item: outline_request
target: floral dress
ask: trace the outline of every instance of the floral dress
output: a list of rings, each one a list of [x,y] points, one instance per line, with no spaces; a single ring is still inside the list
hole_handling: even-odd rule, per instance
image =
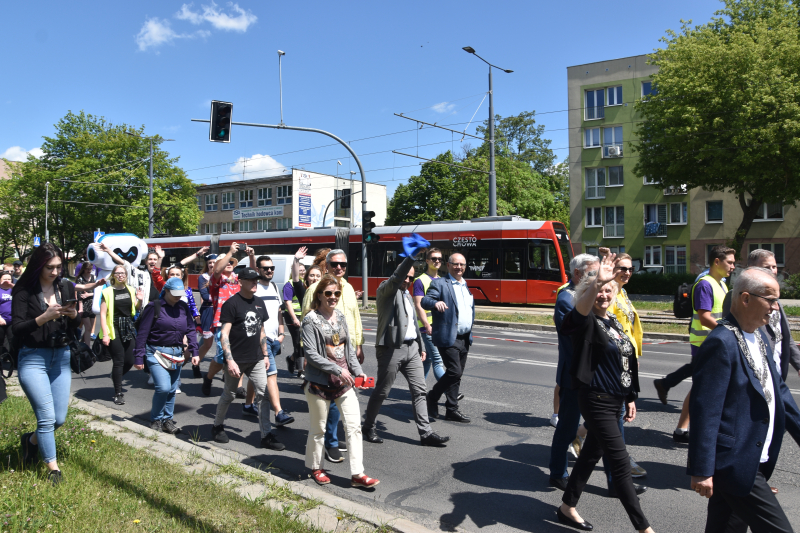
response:
[[[336,318],[336,324],[332,324],[315,310],[309,312],[307,317],[322,334],[325,342],[325,354],[329,360],[344,370],[348,370],[346,346],[349,340],[347,332],[345,318],[342,312],[338,310],[334,310]],[[329,379],[329,386],[323,386],[316,383],[306,381],[309,392],[316,395],[325,400],[332,401],[342,396],[351,389],[353,385],[345,384],[340,377],[330,374]]]

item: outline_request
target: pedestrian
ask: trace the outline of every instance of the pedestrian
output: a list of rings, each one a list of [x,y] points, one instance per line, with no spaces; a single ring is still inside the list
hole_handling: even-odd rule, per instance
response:
[[[137,289],[141,288],[144,294],[143,305],[159,298],[159,293],[163,289],[165,282],[161,274],[161,264],[165,254],[159,245],[156,246],[147,253],[146,260],[146,269],[142,271],[132,266],[131,263],[121,258],[105,243],[102,241],[93,245],[101,251],[107,253],[114,263],[124,266],[126,271],[128,284]]]
[[[584,276],[576,291],[575,306],[563,320],[561,331],[571,337],[574,350],[570,366],[571,388],[578,388],[580,412],[585,418],[588,431],[585,443],[570,476],[559,508],[556,513],[559,522],[574,528],[589,531],[593,527],[578,514],[576,507],[587,481],[601,457],[608,466],[617,494],[634,528],[641,532],[653,532],[641,509],[638,496],[642,491],[638,491],[631,477],[630,461],[619,427],[619,413],[622,406],[626,409],[625,422],[634,421],[636,414],[635,400],[639,393],[638,371],[633,344],[624,332],[615,315],[607,312],[619,288],[614,281],[613,254],[608,254],[602,260],[596,274]]]
[[[200,293],[202,301],[200,309],[203,344],[200,348],[199,357],[201,362],[209,350],[215,343],[213,330],[214,308],[213,301],[208,286],[217,256],[216,254],[208,254],[204,256],[205,262],[204,270],[198,278],[198,292]],[[198,379],[203,377],[198,364],[193,366],[193,376]]]
[[[79,306],[82,310],[83,342],[90,346],[94,337],[94,332],[96,324],[96,316],[92,310],[94,295],[94,289],[78,291]],[[95,283],[97,279],[94,273],[94,267],[89,261],[83,261],[79,266],[76,276],[76,285],[87,285]]]
[[[301,344],[302,331],[299,329],[300,323],[299,319],[302,318],[302,303],[308,288],[318,282],[322,276],[322,269],[318,266],[312,265],[305,269],[305,274],[302,274],[303,270],[300,261],[305,255],[307,248],[302,246],[295,255],[292,270],[292,281],[291,285],[292,301],[296,299],[301,303],[299,311],[295,311],[294,302],[290,311],[294,322],[298,325],[296,354],[294,365],[299,379],[304,379],[304,355]],[[284,291],[284,297],[286,302],[286,285]],[[294,343],[294,333],[292,333],[293,337]]]
[[[307,247],[301,247],[295,254],[291,274],[292,278],[284,284],[282,295],[284,311],[284,321],[292,339],[293,353],[286,356],[287,368],[291,374],[302,373],[302,349],[300,341],[301,331],[301,324],[299,318],[302,312],[302,299],[294,290],[293,283],[305,277],[306,267],[299,261],[306,256]]]
[[[254,401],[257,405],[259,423],[261,432],[261,447],[281,452],[285,447],[270,430],[269,412],[266,403],[267,375],[270,365],[267,343],[263,325],[269,317],[264,301],[254,295],[259,275],[255,269],[248,267],[241,271],[238,277],[240,289],[223,304],[221,312],[221,343],[224,360],[224,389],[217,405],[215,418],[211,433],[213,439],[220,443],[228,443],[229,439],[223,425],[228,409],[234,398],[242,375],[247,375],[255,390]]]
[[[710,272],[698,280],[692,288],[692,299],[693,313],[690,325],[690,341],[692,358],[696,354],[707,336],[716,326],[718,320],[722,318],[723,303],[728,290],[723,278],[729,278],[735,269],[735,250],[724,246],[715,246],[709,252]],[[661,379],[653,380],[660,401],[666,405],[669,389],[675,386],[692,375],[692,363],[688,363],[677,370]],[[689,405],[691,389],[684,401],[677,428],[673,431],[673,441],[680,443],[688,443],[690,416]]]
[[[23,264],[21,260],[16,260],[13,262],[12,283],[16,284],[23,272]]]
[[[117,405],[125,405],[124,395],[122,391],[122,376],[127,373],[134,364],[134,349],[136,332],[134,326],[134,317],[142,305],[143,293],[141,289],[137,291],[127,283],[127,276],[126,269],[121,265],[116,265],[112,272],[113,284],[103,289],[100,310],[101,331],[100,336],[104,345],[108,348],[112,361],[112,371],[111,376],[114,388],[113,402]]]
[[[20,276],[12,291],[12,331],[15,338],[20,339],[21,347],[19,351],[18,372],[20,384],[30,402],[37,420],[36,432],[23,434],[21,438],[21,455],[23,464],[32,464],[38,454],[49,469],[48,477],[52,483],[58,484],[62,477],[57,461],[55,435],[55,430],[65,423],[68,408],[71,382],[70,351],[68,344],[69,331],[80,327],[80,318],[76,307],[77,301],[72,283],[61,281],[62,266],[65,262],[62,251],[50,242],[36,248],[29,259],[28,267]]]
[[[188,343],[188,348],[194,365],[199,361],[195,330],[195,323],[188,305],[182,301],[185,289],[182,281],[177,278],[171,278],[166,281],[163,292],[158,299],[145,306],[141,313],[135,347],[135,367],[143,371],[146,360],[155,384],[150,415],[151,429],[175,435],[181,431],[173,419],[176,392],[180,386],[180,373],[184,358],[184,338]]]
[[[12,281],[12,275],[4,272],[0,277],[0,353],[4,350],[5,341],[9,339],[9,352],[11,347],[11,336],[10,338],[12,319],[12,292],[14,285]]]
[[[304,389],[309,408],[310,424],[305,456],[305,465],[311,469],[314,480],[320,485],[331,483],[323,467],[323,449],[326,445],[328,412],[331,406],[335,404],[343,414],[351,477],[351,487],[372,488],[380,482],[365,475],[363,465],[363,448],[360,421],[360,406],[354,389],[355,377],[366,377],[357,358],[355,347],[346,316],[338,307],[343,294],[341,282],[335,275],[325,274],[314,287],[311,297],[310,308],[303,319],[302,336],[307,363]]]
[[[446,398],[446,408],[445,419],[468,424],[471,420],[458,409],[459,389],[469,350],[472,343],[472,329],[474,321],[474,299],[463,277],[467,261],[462,254],[454,253],[447,259],[448,276],[433,280],[421,303],[423,309],[432,311],[433,324],[432,329],[432,341],[441,355],[446,372],[436,383],[428,394],[427,402],[429,418],[438,417],[438,403],[443,394]]]
[[[426,357],[421,331],[417,326],[415,309],[408,291],[414,280],[414,254],[409,254],[400,264],[392,276],[379,285],[376,295],[376,306],[378,317],[377,334],[375,344],[378,367],[376,386],[369,399],[362,428],[363,437],[366,441],[379,444],[384,441],[376,433],[375,423],[379,410],[390,391],[398,373],[402,373],[406,379],[411,394],[415,420],[422,446],[444,447],[449,438],[440,436],[431,429],[427,413],[426,398],[426,386],[423,365],[423,361]]]
[[[267,341],[267,346],[269,361],[269,368],[267,372],[267,390],[269,402],[275,414],[275,425],[280,427],[294,422],[294,418],[282,408],[280,401],[280,393],[277,381],[277,373],[276,356],[280,354],[282,343],[285,338],[283,315],[281,311],[283,301],[276,285],[272,280],[275,272],[275,267],[272,260],[269,256],[263,255],[256,260],[257,270],[259,277],[255,295],[263,301],[267,310],[267,318],[264,324],[264,330]],[[248,407],[244,405],[243,410]]]
[[[426,355],[423,365],[426,380],[429,372],[433,367],[434,378],[438,381],[445,374],[445,368],[438,350],[432,341],[432,311],[425,311],[421,305],[422,298],[426,295],[432,281],[439,278],[439,270],[442,266],[443,256],[440,249],[433,247],[426,251],[425,256],[427,270],[414,281],[413,288],[413,294],[419,326],[424,344]]]
[[[727,532],[746,532],[748,525],[753,533],[792,532],[792,527],[776,496],[767,483],[773,472],[780,452],[785,430],[800,444],[800,412],[772,357],[768,336],[760,329],[769,323],[772,312],[779,309],[780,286],[769,270],[756,267],[747,267],[734,282],[730,313],[710,331],[694,356],[693,367],[693,391],[690,401],[690,412],[694,427],[690,435],[687,474],[691,475],[691,487],[698,494],[709,499],[705,532]]]

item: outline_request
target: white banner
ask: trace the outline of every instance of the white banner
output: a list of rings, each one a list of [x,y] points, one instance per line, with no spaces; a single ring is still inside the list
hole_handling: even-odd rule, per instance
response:
[[[233,220],[245,220],[267,218],[280,217],[284,216],[284,206],[277,206],[275,207],[265,207],[253,208],[237,209],[233,210]]]

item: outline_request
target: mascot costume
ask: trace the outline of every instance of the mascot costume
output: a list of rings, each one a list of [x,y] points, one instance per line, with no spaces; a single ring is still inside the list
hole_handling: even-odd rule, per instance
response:
[[[145,261],[148,253],[148,246],[144,240],[133,234],[123,233],[119,234],[105,234],[97,241],[106,245],[116,254],[126,262],[126,270],[128,274],[128,282],[134,289],[143,288],[146,297],[149,290],[150,277],[143,271],[136,268]],[[97,268],[97,278],[105,278],[110,285],[112,281],[111,273],[116,265],[108,254],[95,247],[95,243],[91,243],[87,249],[86,254],[87,260]],[[92,311],[99,316],[102,295],[100,290],[95,290]]]

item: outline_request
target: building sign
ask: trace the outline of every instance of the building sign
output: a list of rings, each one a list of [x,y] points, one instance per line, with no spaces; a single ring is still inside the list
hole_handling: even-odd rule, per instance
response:
[[[311,176],[306,173],[301,173],[298,180],[298,227],[308,228],[312,228],[312,209],[311,186]]]
[[[453,237],[453,247],[477,247],[477,237]]]
[[[276,207],[263,207],[253,208],[237,209],[233,210],[233,220],[246,220],[279,217],[284,217],[284,206],[278,206]]]

